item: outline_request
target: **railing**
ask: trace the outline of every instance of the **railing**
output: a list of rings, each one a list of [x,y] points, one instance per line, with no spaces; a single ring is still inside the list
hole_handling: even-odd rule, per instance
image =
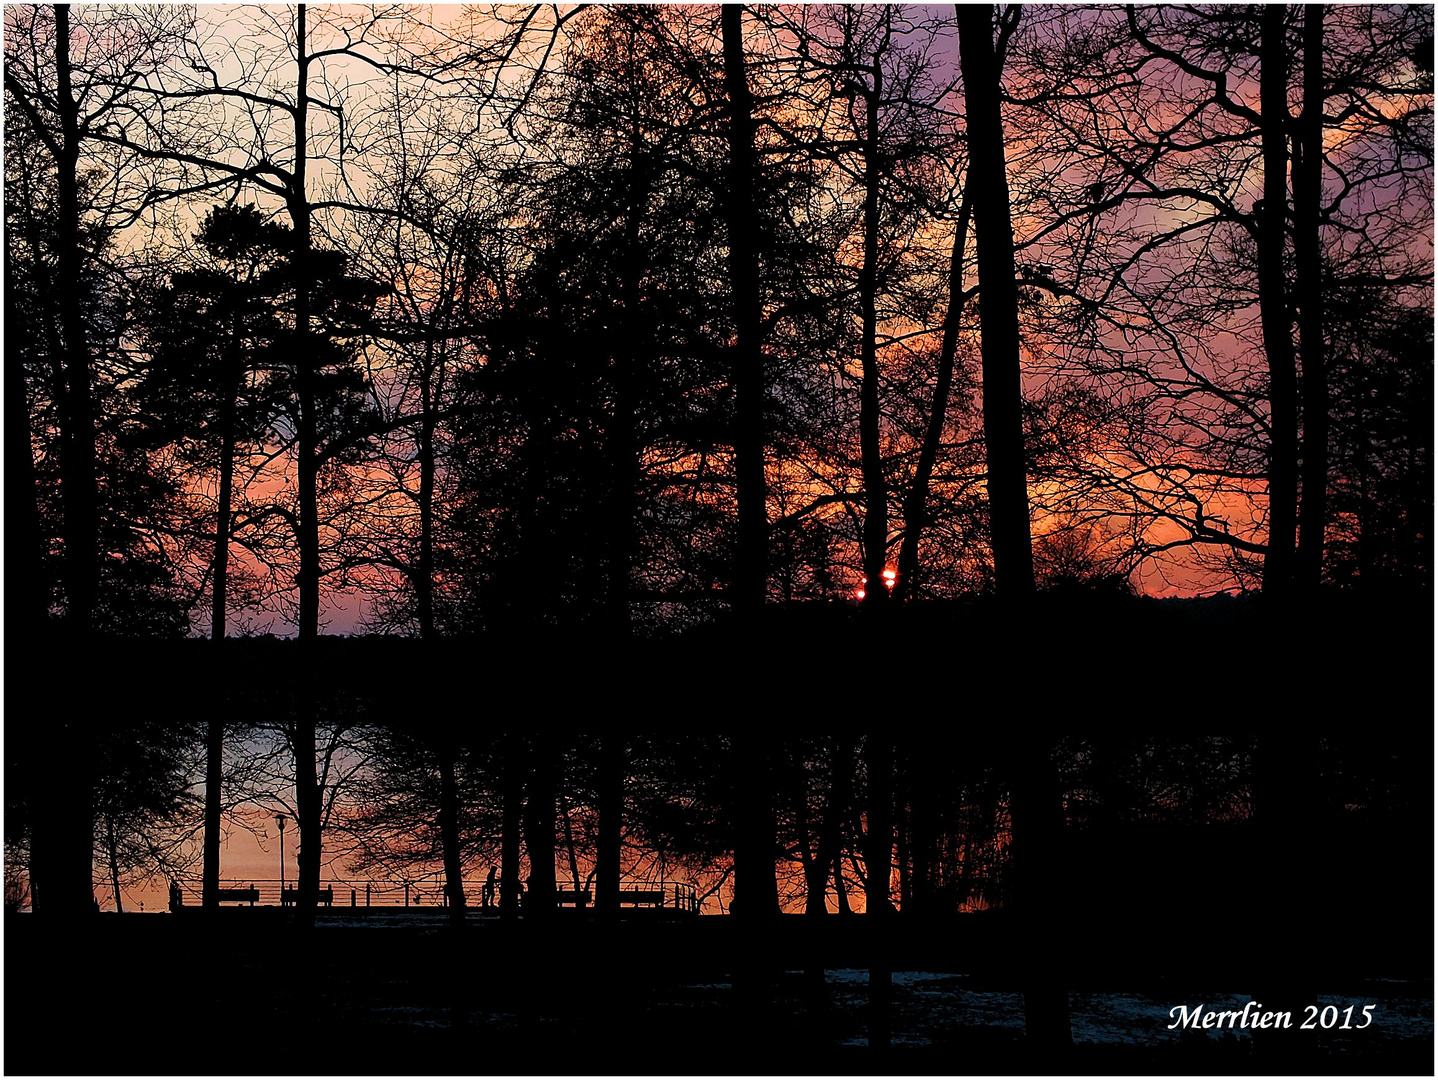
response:
[[[700,908],[696,890],[689,883],[661,880],[646,882],[633,881],[620,883],[619,900],[621,906],[651,908],[681,912],[687,914],[696,914]],[[572,888],[556,888],[555,901],[557,906],[585,908],[593,904],[594,888],[586,888],[578,893]]]
[[[321,905],[335,909],[381,908],[385,909],[432,908],[448,906],[442,879],[432,876],[416,881],[323,879],[319,884]],[[291,907],[297,902],[298,890],[294,879],[224,879],[219,882],[221,906],[270,907]],[[697,914],[700,905],[695,888],[687,882],[661,881],[622,881],[620,887],[621,904]],[[594,891],[592,884],[577,897],[572,889],[557,885],[555,896],[557,906],[591,907]],[[186,907],[200,907],[203,893],[198,882],[187,882],[179,885],[179,902]],[[464,881],[467,907],[481,911],[485,878]],[[502,894],[502,882],[497,882],[489,909],[497,912]]]
[[[335,908],[415,908],[444,906],[446,899],[442,885],[430,879],[415,882],[325,879],[319,883],[320,905]],[[282,883],[277,879],[227,879],[219,882],[221,906],[290,907],[298,901],[298,888],[292,878]],[[202,890],[198,883],[187,882],[180,887],[182,905],[196,908],[202,904]],[[471,886],[466,882],[466,893],[470,892]],[[477,896],[478,882],[472,888]]]

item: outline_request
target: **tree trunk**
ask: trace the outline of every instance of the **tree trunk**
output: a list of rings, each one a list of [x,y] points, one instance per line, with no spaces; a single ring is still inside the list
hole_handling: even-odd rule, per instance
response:
[[[448,905],[450,923],[462,926],[465,920],[466,904],[459,835],[460,800],[456,772],[456,753],[446,740],[439,751],[440,796],[439,815],[439,827],[445,876],[445,893]]]
[[[1323,4],[1310,4],[1303,7],[1303,110],[1297,124],[1292,167],[1295,249],[1295,286],[1303,376],[1302,496],[1296,575],[1300,590],[1313,591],[1321,585],[1327,507],[1327,485],[1329,458],[1329,378],[1324,337],[1325,302],[1320,234],[1322,191],[1322,143],[1324,96],[1323,61]]]
[[[1000,107],[1000,74],[994,49],[989,5],[956,5],[970,156],[968,186],[973,198],[979,284],[984,430],[988,465],[988,491],[996,589],[1000,598],[1023,599],[1034,590],[1022,412],[1023,396],[1013,234]]]
[[[39,632],[49,624],[49,602],[46,590],[47,575],[43,562],[46,545],[43,541],[32,437],[29,387],[24,366],[15,350],[5,362],[6,428],[6,507],[11,554],[11,572],[8,576],[11,610],[15,622]],[[7,249],[4,269],[6,306],[9,310],[17,295],[13,280],[11,256]],[[17,328],[21,325],[18,315],[11,313],[11,326]]]
[[[583,885],[578,866],[576,849],[572,824],[568,802],[561,790],[558,794],[558,808],[563,825],[565,850],[570,868],[572,887],[577,897],[582,891]]]
[[[940,761],[948,760],[950,747],[947,742],[941,743],[929,735],[916,734],[909,742],[910,804],[912,877],[910,903],[903,910],[916,916],[929,916],[937,910],[936,879],[939,838],[939,778],[937,768]]]
[[[622,283],[624,339],[615,343],[612,365],[613,406],[608,433],[610,480],[607,565],[607,595],[605,599],[610,624],[617,639],[627,638],[631,632],[630,575],[635,542],[635,509],[639,475],[639,449],[635,410],[635,388],[641,357],[639,343],[643,336],[639,315],[639,237],[642,195],[630,204],[625,221],[625,264]],[[636,135],[636,145],[642,144]]]
[[[742,36],[742,4],[721,5],[725,79],[730,109],[729,135],[729,191],[726,207],[730,246],[730,283],[733,296],[736,336],[731,380],[735,395],[736,496],[739,532],[733,603],[736,610],[755,612],[764,604],[767,581],[767,540],[766,483],[764,468],[764,365],[761,343],[761,320],[754,171],[755,133],[751,97],[747,83]]]
[[[529,875],[524,906],[526,919],[546,919],[554,915],[556,882],[555,867],[555,832],[557,765],[555,749],[540,735],[533,742],[524,821],[525,844],[529,860]]]
[[[521,813],[523,805],[523,765],[520,739],[513,735],[505,735],[502,740],[503,769],[503,791],[501,853],[500,910],[501,918],[512,920],[520,914],[520,841]]]
[[[822,839],[812,834],[808,802],[808,784],[802,762],[798,762],[790,771],[792,782],[791,792],[795,839],[805,885],[805,900],[804,913],[808,916],[821,916],[826,913],[826,892],[827,870],[820,853],[815,852],[815,843],[822,844]]]
[[[221,448],[216,525],[212,557],[212,599],[211,642],[215,651],[223,648],[226,636],[227,588],[236,429],[236,397],[231,393],[225,400],[221,417]],[[211,910],[218,908],[223,759],[224,717],[212,714],[207,723],[202,888],[202,907]],[[214,708],[222,709],[226,706],[221,700]]]
[[[42,726],[45,730],[32,734],[32,768],[37,778],[31,783],[31,859],[32,907],[36,914],[70,921],[93,913],[95,909],[93,882],[93,779],[92,738],[85,721],[72,719]],[[62,673],[73,679],[73,672],[55,663],[49,673],[54,682],[36,684],[61,686],[56,703],[61,714],[84,718],[99,707],[86,685],[63,686]],[[63,763],[66,783],[55,782],[56,771]]]
[[[228,569],[233,493],[233,478],[236,436],[236,403],[234,393],[226,395],[220,414],[220,452],[216,524],[213,542],[211,567],[212,585],[211,640],[216,643],[223,642],[227,632]]]
[[[116,839],[113,820],[106,818],[106,849],[113,893],[116,907],[116,914],[124,914],[121,888]]]
[[[297,91],[294,112],[294,170],[287,206],[293,225],[295,296],[294,357],[297,418],[296,432],[299,570],[298,574],[299,604],[297,635],[300,648],[299,692],[296,722],[296,809],[300,845],[297,856],[299,874],[296,913],[301,925],[312,925],[317,907],[322,856],[321,798],[316,771],[316,725],[317,703],[308,672],[315,669],[314,644],[319,628],[319,554],[317,484],[318,461],[314,350],[310,342],[311,296],[311,214],[306,192],[308,82],[310,59],[307,49],[306,5],[296,8]]]
[[[852,909],[848,900],[847,888],[843,875],[843,867],[842,852],[837,852],[834,857],[832,866],[835,886],[837,911],[838,915],[843,916],[852,914]]]
[[[775,865],[776,833],[767,746],[763,738],[745,734],[734,736],[736,830],[734,860],[735,896],[739,916],[752,925],[778,915],[780,910]]]
[[[868,783],[868,825],[865,838],[866,922],[870,923],[870,941],[873,952],[869,968],[869,1046],[876,1049],[888,1048],[890,1042],[892,982],[887,935],[881,927],[886,927],[893,910],[889,895],[893,845],[893,746],[886,736],[870,734],[867,747]]]
[[[306,190],[308,82],[310,59],[307,49],[306,5],[296,8],[297,88],[294,112],[294,171],[286,206],[293,225],[293,265],[295,285],[294,357],[297,417],[297,474],[299,570],[299,610],[298,637],[302,642],[317,637],[319,618],[319,552],[317,491],[318,453],[317,404],[314,384],[316,359],[310,340],[312,287],[311,246],[311,212]],[[304,892],[302,867],[301,904]]]
[[[211,910],[219,908],[218,900],[222,804],[221,789],[223,766],[223,736],[224,722],[221,716],[211,715],[207,722],[203,853],[202,882],[202,908]],[[221,710],[227,706],[222,700],[214,707]]]
[[[1011,813],[1013,904],[1019,939],[1019,971],[1024,990],[1026,1034],[1030,1047],[1043,1056],[1060,1054],[1073,1044],[1061,952],[1065,938],[1058,923],[1063,809],[1058,777],[1045,738],[1022,738],[1012,753]]]
[[[318,899],[322,838],[322,794],[317,774],[315,717],[317,703],[308,664],[301,664],[297,673],[295,748],[295,809],[297,821],[298,845],[295,855],[298,868],[296,903],[297,920],[301,926],[313,925]]]
[[[832,756],[830,788],[821,818],[818,851],[816,857],[818,877],[816,901],[818,914],[826,913],[825,888],[828,875],[832,872],[834,876],[838,909],[841,914],[848,913],[847,897],[844,892],[841,872],[842,828],[851,797],[851,780],[854,757],[854,744],[845,736],[838,736]]]
[[[420,473],[418,495],[419,529],[419,553],[418,564],[412,576],[420,634],[425,640],[434,636],[433,530],[435,474],[434,439],[436,424],[432,382],[434,343],[427,340],[425,361],[421,368],[421,402],[422,414],[417,451]]]
[[[1297,522],[1298,482],[1298,439],[1296,370],[1284,259],[1287,207],[1287,131],[1289,123],[1287,100],[1288,57],[1285,39],[1286,5],[1269,4],[1261,8],[1260,89],[1264,183],[1262,206],[1258,216],[1258,289],[1263,337],[1270,381],[1269,533],[1263,573],[1263,591],[1280,599],[1290,593],[1294,574],[1294,539]]]
[[[56,103],[61,130],[56,168],[57,218],[57,302],[63,340],[62,378],[57,402],[61,429],[60,489],[64,520],[64,581],[67,623],[71,633],[83,641],[93,629],[99,574],[98,531],[98,495],[94,409],[91,385],[91,361],[81,301],[86,274],[81,243],[78,166],[80,152],[79,113],[71,82],[69,5],[55,5],[57,85]]]
[[[1254,820],[1262,856],[1255,913],[1265,931],[1254,944],[1258,968],[1254,997],[1268,1011],[1291,1011],[1296,1019],[1294,1029],[1255,1033],[1268,1036],[1255,1040],[1255,1050],[1270,1052],[1297,1066],[1293,1054],[1312,1051],[1315,1034],[1297,1028],[1305,1006],[1316,1002],[1317,976],[1313,943],[1320,932],[1312,915],[1315,886],[1313,869],[1321,864],[1323,854],[1317,841],[1323,830],[1316,793],[1318,738],[1293,724],[1270,731],[1257,738],[1253,775]]]
[[[732,963],[732,984],[745,1029],[755,1033],[756,1038],[767,1038],[773,1015],[768,994],[773,982],[772,934],[780,912],[775,867],[776,835],[768,738],[743,731],[733,736],[731,747],[732,806],[734,815],[733,892],[731,911],[739,926]]]
[[[611,733],[600,736],[599,759],[599,833],[596,869],[596,909],[605,919],[617,919],[620,911],[621,849],[624,790],[625,754],[620,736]]]
[[[864,155],[863,261],[858,281],[862,323],[860,409],[860,445],[865,504],[863,561],[865,576],[863,607],[872,611],[883,607],[889,596],[883,574],[887,559],[888,527],[887,489],[882,467],[880,436],[879,376],[877,353],[877,304],[880,177],[879,148],[879,105],[883,88],[883,71],[877,52],[870,69],[872,84],[864,93],[866,104],[866,127],[863,141]]]
[[[936,376],[933,404],[915,470],[904,505],[904,533],[900,552],[894,598],[900,602],[917,596],[919,543],[926,520],[926,506],[932,474],[941,444],[949,397],[951,393],[960,319],[965,305],[962,272],[972,208],[970,189],[966,187],[962,201],[952,249],[948,287],[949,300]]]
[[[800,748],[785,769],[786,787],[790,794],[795,845],[800,861],[805,887],[805,918],[822,918],[826,913],[825,901],[827,870],[820,856],[816,855],[810,815],[808,778]],[[809,996],[817,1004],[822,1004],[826,997],[825,971],[822,945],[812,937],[805,951],[804,970],[804,985]]]

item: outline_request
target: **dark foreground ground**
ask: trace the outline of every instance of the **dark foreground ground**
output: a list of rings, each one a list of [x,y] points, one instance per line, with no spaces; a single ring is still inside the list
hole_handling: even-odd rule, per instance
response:
[[[856,917],[815,926],[790,916],[772,934],[750,942],[732,919],[636,920],[605,929],[572,917],[543,928],[475,918],[457,932],[432,915],[376,917],[326,916],[307,934],[274,911],[241,909],[211,921],[201,914],[100,917],[84,928],[48,927],[31,916],[12,916],[5,933],[5,1074],[390,1074],[1069,1073],[1228,1074],[1273,1073],[1432,1074],[1434,1057],[1431,934],[1419,949],[1403,927],[1390,925],[1344,942],[1330,942],[1317,1005],[1375,1004],[1375,1022],[1364,1030],[1332,1031],[1289,1043],[1226,1034],[1169,1032],[1166,1009],[1175,1004],[1241,1007],[1252,974],[1243,949],[1230,939],[1197,942],[1130,918],[1078,935],[1066,956],[1075,1044],[1059,1055],[1039,1054],[1024,1041],[1022,997],[1011,973],[1017,943],[1001,914],[895,927],[880,948]],[[868,1045],[867,962],[875,955],[894,965],[893,1044],[884,1051]]]

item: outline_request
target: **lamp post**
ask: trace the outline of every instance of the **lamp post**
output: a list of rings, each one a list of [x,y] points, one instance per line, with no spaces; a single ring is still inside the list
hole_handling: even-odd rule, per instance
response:
[[[285,815],[280,814],[276,816],[276,822],[279,832],[281,865],[280,863],[281,901],[281,906],[285,907],[285,873],[284,840],[286,821]]]

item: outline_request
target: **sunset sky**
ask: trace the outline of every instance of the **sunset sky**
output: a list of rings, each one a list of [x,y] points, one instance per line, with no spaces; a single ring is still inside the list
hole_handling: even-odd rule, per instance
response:
[[[582,849],[597,846],[599,744],[529,748],[455,742],[483,726],[465,712],[415,734],[386,687],[416,676],[386,667],[329,685],[314,644],[494,642],[521,657],[512,673],[466,658],[435,685],[490,679],[534,695],[524,665],[562,641],[565,659],[624,654],[770,624],[876,694],[924,680],[850,643],[893,620],[928,647],[921,618],[991,644],[1012,624],[1046,644],[1122,610],[1155,619],[1191,609],[1140,600],[1233,594],[1211,610],[1262,638],[1272,604],[1405,599],[1432,589],[1432,7],[1011,7],[972,22],[945,6],[758,6],[727,22],[716,5],[95,7],[6,7],[6,273],[12,625],[66,633],[91,657],[102,639],[262,649],[295,639],[241,679],[226,669],[206,704],[126,717],[96,765],[95,812],[110,828],[110,877],[128,840],[134,880],[197,875],[207,722],[227,708],[236,815],[325,818],[324,877],[348,877],[350,855],[438,874],[436,794],[472,784],[471,860],[493,860],[515,768],[552,799],[567,768]],[[838,810],[858,743],[796,749],[781,792],[797,821],[783,903],[831,903],[860,869],[867,810]],[[719,907],[733,866],[715,777],[695,766],[692,792],[661,790],[683,753],[662,746],[649,798],[713,820],[684,823],[686,869]],[[950,871],[998,862],[1009,798],[970,775]],[[223,878],[277,878],[278,845],[230,824]],[[1090,606],[1075,628],[1027,615],[1033,599]],[[626,848],[626,874],[663,875],[662,845]],[[188,840],[153,859],[155,821]],[[161,907],[164,885],[132,888],[130,899]]]

